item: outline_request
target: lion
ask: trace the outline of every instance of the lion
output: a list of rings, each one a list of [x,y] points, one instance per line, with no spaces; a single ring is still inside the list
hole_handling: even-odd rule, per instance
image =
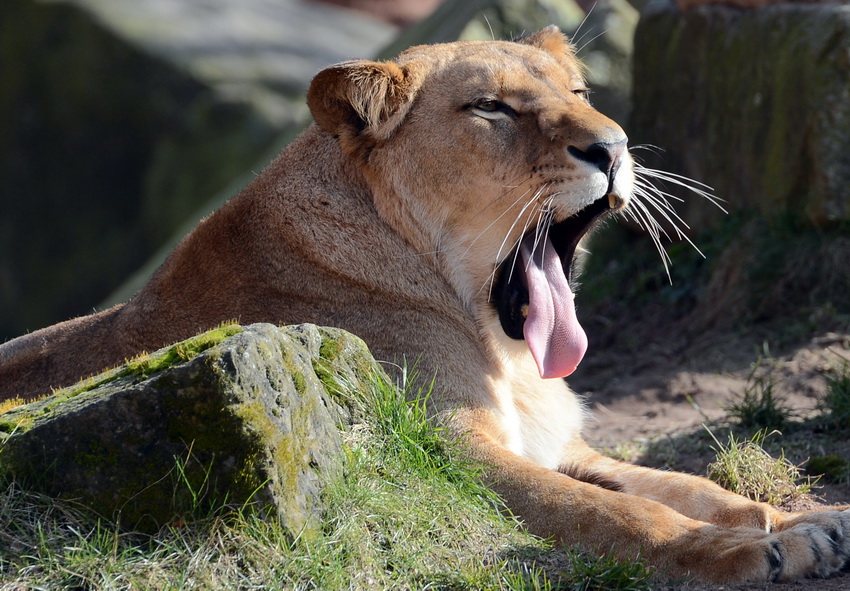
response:
[[[485,479],[533,534],[627,558],[638,555],[671,576],[687,575],[707,582],[780,581],[838,573],[850,555],[850,510],[786,513],[732,493],[701,477],[628,465],[594,452],[580,437],[585,408],[563,379],[582,361],[588,341],[576,315],[574,259],[588,231],[610,215],[627,211],[639,187],[623,129],[591,106],[582,67],[568,39],[554,26],[516,41],[472,41],[413,47],[389,62],[347,61],[318,72],[306,95],[315,120],[250,185],[193,229],[135,298],[123,304],[14,339],[0,347],[0,390],[5,397],[41,394],[118,363],[142,351],[156,349],[237,317],[240,322],[311,323],[340,327],[360,336],[389,368],[416,359],[419,376],[435,379],[428,410],[484,469]]]

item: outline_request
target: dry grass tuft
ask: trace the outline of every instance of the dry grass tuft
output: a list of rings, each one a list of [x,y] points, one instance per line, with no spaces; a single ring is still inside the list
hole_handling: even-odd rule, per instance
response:
[[[766,438],[776,432],[769,433],[760,429],[750,440],[737,440],[730,432],[728,444],[724,445],[711,433],[717,447],[713,447],[718,458],[707,467],[707,477],[729,490],[753,500],[779,506],[786,506],[796,499],[811,492],[812,488],[817,480],[810,477],[802,478],[799,467],[786,459],[783,451],[779,458],[772,457],[762,446]]]

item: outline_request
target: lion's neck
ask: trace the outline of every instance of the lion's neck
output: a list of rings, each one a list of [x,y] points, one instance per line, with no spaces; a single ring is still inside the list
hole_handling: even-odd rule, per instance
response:
[[[439,214],[422,206],[422,196],[416,194],[416,188],[410,179],[395,178],[392,171],[375,168],[368,159],[356,159],[347,154],[334,137],[315,126],[306,131],[286,152],[280,166],[308,169],[305,163],[320,156],[324,164],[323,178],[314,181],[332,193],[334,180],[341,182],[340,191],[346,192],[346,199],[363,200],[356,208],[361,218],[366,214],[366,210],[373,211],[382,222],[407,244],[418,264],[425,264],[433,269],[453,290],[468,314],[475,317],[482,300],[486,303],[487,295],[486,290],[477,289],[484,283],[482,272],[474,272],[469,265],[469,259],[477,255],[476,249],[466,249],[452,233],[450,220],[439,219]]]

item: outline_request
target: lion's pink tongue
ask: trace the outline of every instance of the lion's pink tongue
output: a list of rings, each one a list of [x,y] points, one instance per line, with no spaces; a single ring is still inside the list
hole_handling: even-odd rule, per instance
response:
[[[559,258],[549,238],[535,248],[535,236],[529,236],[523,240],[520,249],[529,297],[528,315],[523,328],[524,336],[537,365],[542,378],[556,378],[568,376],[576,369],[587,349],[587,336],[577,320],[574,303],[574,296],[569,286]]]

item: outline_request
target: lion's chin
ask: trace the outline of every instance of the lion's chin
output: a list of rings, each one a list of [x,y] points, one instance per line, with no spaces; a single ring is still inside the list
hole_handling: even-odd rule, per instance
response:
[[[575,371],[587,348],[587,340],[576,316],[572,290],[574,259],[578,243],[600,219],[617,207],[618,199],[606,195],[574,215],[551,226],[544,240],[534,228],[524,236],[518,247],[519,253],[513,252],[502,262],[498,270],[492,301],[498,313],[502,329],[509,338],[526,341],[542,378],[563,378]],[[515,267],[515,262],[522,262]]]

